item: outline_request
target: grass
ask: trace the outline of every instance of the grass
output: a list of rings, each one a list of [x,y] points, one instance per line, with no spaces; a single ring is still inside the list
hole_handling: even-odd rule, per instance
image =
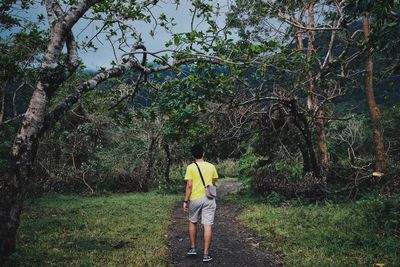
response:
[[[398,228],[400,217],[393,221],[398,224],[396,229],[387,229],[384,225],[387,220],[375,217],[384,213],[373,213],[373,207],[377,201],[363,201],[352,203],[313,205],[304,206],[300,205],[293,205],[277,207],[269,204],[257,204],[246,198],[239,203],[245,208],[239,219],[241,223],[251,229],[261,237],[263,246],[283,254],[285,261],[285,266],[373,266],[377,263],[383,263],[387,266],[400,266],[400,233]]]
[[[47,196],[42,198],[36,203],[26,208],[22,217],[22,224],[19,230],[17,251],[12,256],[7,265],[11,266],[164,266],[169,264],[169,254],[167,244],[167,231],[171,210],[177,201],[178,197],[173,195],[163,195],[155,193],[133,193],[98,197],[86,197],[59,195]]]

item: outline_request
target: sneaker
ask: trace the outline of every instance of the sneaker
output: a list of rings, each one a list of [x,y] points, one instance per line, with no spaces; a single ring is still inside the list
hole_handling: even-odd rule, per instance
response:
[[[197,249],[195,248],[190,248],[187,253],[187,255],[192,256],[198,255],[197,254]]]
[[[203,258],[203,262],[208,262],[212,260],[213,259],[210,254],[204,254]]]

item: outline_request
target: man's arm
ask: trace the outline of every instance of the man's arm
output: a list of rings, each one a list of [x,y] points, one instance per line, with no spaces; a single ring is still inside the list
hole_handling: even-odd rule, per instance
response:
[[[218,174],[216,169],[214,165],[214,172],[212,178],[213,176],[212,180],[212,184],[215,186],[216,186],[216,182],[218,178]]]
[[[188,212],[188,207],[187,203],[189,200],[190,196],[192,192],[192,180],[187,180],[186,183],[186,189],[184,201],[183,206],[184,212]]]

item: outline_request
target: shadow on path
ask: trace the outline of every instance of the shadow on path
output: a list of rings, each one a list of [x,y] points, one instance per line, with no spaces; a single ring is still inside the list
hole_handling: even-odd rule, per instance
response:
[[[241,210],[231,202],[223,200],[223,196],[229,193],[238,191],[240,187],[240,183],[235,179],[221,179],[219,183],[216,215],[213,230],[213,242],[210,251],[213,257],[212,261],[208,263],[202,263],[202,252],[196,257],[187,257],[186,252],[190,246],[187,230],[187,215],[183,213],[181,202],[176,206],[172,214],[172,222],[169,231],[169,242],[172,258],[172,264],[175,266],[202,266],[206,265],[211,266],[283,266],[282,261],[280,257],[273,253],[259,248],[259,243],[254,235],[239,224],[236,218]],[[197,246],[200,252],[202,250],[203,234],[201,224],[198,224],[198,231]]]

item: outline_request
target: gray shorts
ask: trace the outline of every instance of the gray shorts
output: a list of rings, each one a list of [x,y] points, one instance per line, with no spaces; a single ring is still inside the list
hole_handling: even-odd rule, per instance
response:
[[[216,207],[216,203],[215,199],[209,199],[205,196],[204,198],[194,200],[189,202],[189,220],[193,223],[197,223],[199,219],[200,216],[201,218],[201,223],[204,224],[213,224]]]

